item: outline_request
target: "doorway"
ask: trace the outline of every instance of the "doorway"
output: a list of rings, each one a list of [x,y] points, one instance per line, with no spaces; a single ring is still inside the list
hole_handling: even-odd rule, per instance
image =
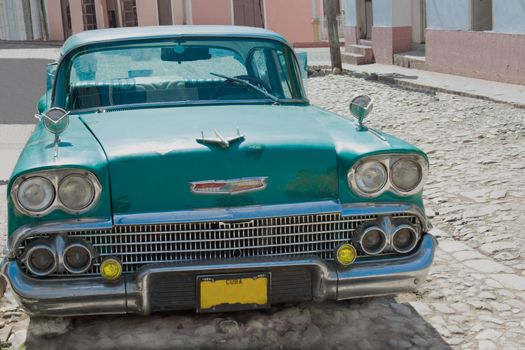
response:
[[[234,24],[239,25],[257,27],[264,28],[264,19],[263,0],[233,0],[234,14]]]
[[[172,25],[173,23],[171,0],[158,0],[158,13],[159,25]]]
[[[411,8],[412,14],[412,44],[425,44],[425,36],[427,23],[426,18],[426,0],[412,0]]]
[[[64,39],[65,40],[71,36],[72,35],[72,31],[71,14],[70,9],[69,0],[61,0],[61,7],[62,23]]]
[[[373,15],[372,0],[356,0],[356,14],[358,35],[359,39],[365,39],[370,40],[372,36],[373,19]]]
[[[365,0],[365,6],[364,10],[365,14],[364,19],[364,27],[365,31],[364,36],[363,38],[369,40],[372,38],[373,17],[373,13],[372,0]]]

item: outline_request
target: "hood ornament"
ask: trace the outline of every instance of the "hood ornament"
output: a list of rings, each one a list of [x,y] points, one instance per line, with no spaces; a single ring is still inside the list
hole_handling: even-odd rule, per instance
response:
[[[237,129],[237,135],[229,137],[226,137],[221,134],[216,130],[214,130],[215,136],[216,137],[205,137],[204,133],[205,132],[201,131],[201,138],[196,138],[196,141],[203,144],[211,144],[220,146],[222,148],[228,148],[230,145],[230,143],[240,140],[244,140],[245,136],[241,134],[239,129]]]
[[[190,189],[193,193],[202,194],[228,194],[232,195],[236,194],[262,190],[266,188],[266,183],[267,177],[249,177],[251,178],[246,178],[222,180],[210,180],[194,182],[190,182]]]

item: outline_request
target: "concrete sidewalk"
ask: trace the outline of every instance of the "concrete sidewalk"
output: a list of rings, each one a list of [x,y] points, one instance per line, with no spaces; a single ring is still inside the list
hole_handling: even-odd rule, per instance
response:
[[[429,71],[405,68],[393,65],[375,64],[356,66],[358,65],[343,64],[343,68],[354,75],[361,75],[400,86],[422,90],[438,91],[456,94],[463,96],[471,97],[500,102],[508,103],[517,107],[525,108],[525,86],[497,82],[454,75],[438,73]],[[330,66],[329,48],[312,48],[310,49],[297,49],[296,52],[308,52],[308,65]]]
[[[35,125],[4,125],[0,124],[0,185],[6,184],[16,163],[19,155],[29,137],[34,129]]]

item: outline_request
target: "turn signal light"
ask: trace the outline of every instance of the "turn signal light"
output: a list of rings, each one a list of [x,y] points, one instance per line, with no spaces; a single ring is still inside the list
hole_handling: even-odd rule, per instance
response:
[[[348,266],[354,262],[357,256],[357,254],[356,249],[351,245],[346,243],[339,246],[336,251],[336,259],[338,263],[344,266]]]
[[[100,272],[103,278],[109,281],[114,281],[120,278],[120,277],[122,273],[122,265],[119,260],[118,260],[114,258],[108,258],[103,261],[102,262],[100,266]]]

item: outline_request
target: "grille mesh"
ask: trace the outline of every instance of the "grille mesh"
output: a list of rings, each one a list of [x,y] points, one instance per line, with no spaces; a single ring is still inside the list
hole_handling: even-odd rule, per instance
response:
[[[339,213],[324,214],[304,215],[254,219],[240,222],[226,221],[140,225],[119,225],[109,229],[68,232],[67,236],[82,238],[90,242],[99,255],[92,268],[82,275],[98,274],[100,262],[105,256],[116,256],[122,261],[125,273],[131,273],[148,264],[170,263],[217,259],[228,259],[246,257],[272,257],[314,255],[332,262],[335,249],[339,244],[352,241],[355,230],[364,223],[376,220],[377,215],[355,216],[344,217]],[[410,220],[414,225],[419,226],[418,217],[405,213],[399,213],[391,216]],[[31,237],[22,242],[18,250],[19,256],[33,238],[48,236],[45,234]]]

